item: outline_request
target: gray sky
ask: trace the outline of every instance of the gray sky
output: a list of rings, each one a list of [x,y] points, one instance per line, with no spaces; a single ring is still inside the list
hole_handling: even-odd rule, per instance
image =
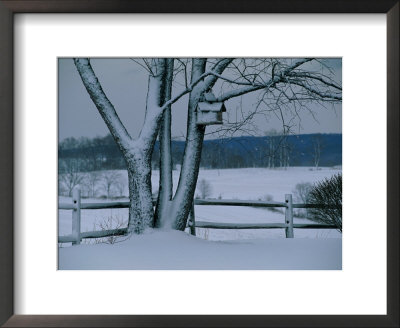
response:
[[[106,94],[116,109],[119,116],[132,136],[137,136],[143,123],[148,75],[146,71],[132,60],[124,58],[118,59],[92,59],[91,64]],[[58,93],[59,117],[59,141],[67,137],[88,137],[103,136],[107,134],[108,130],[97,110],[86,91],[71,59],[59,59]],[[297,133],[342,133],[342,114],[341,103],[333,106],[329,104],[324,108],[319,105],[312,104],[311,107],[314,117],[306,110],[300,110],[299,114],[301,121],[300,127],[297,120],[292,132]],[[172,136],[177,137],[184,136],[186,132],[187,106],[187,96],[183,98],[173,105],[172,112],[173,117],[172,130]],[[258,99],[256,94],[248,94],[241,99],[237,98],[226,102],[227,112],[225,118],[230,122],[234,121],[240,114],[240,108],[251,108]],[[282,122],[273,114],[256,117],[254,121],[259,135],[263,135],[264,132],[274,129],[278,131],[282,131]],[[337,80],[341,80],[342,68],[342,59],[325,59],[333,70]],[[220,126],[211,128],[207,126],[207,133]],[[215,138],[215,135],[209,135],[208,138]]]

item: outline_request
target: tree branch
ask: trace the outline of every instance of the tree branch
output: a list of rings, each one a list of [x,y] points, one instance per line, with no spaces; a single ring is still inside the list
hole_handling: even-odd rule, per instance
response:
[[[334,94],[328,93],[324,93],[320,91],[310,87],[298,81],[289,80],[288,82],[292,84],[298,85],[311,93],[320,97],[321,98],[325,99],[329,99],[341,101],[342,99],[342,97]]]
[[[289,75],[292,77],[307,78],[317,80],[323,83],[324,85],[332,87],[341,91],[342,89],[342,87],[332,82],[328,81],[327,81],[321,77],[320,77],[303,72],[301,73],[293,72]]]
[[[312,58],[305,58],[298,61],[292,65],[285,69],[279,74],[274,74],[268,82],[264,84],[258,84],[251,86],[229,91],[222,95],[217,98],[217,101],[225,101],[231,98],[239,96],[255,91],[263,89],[267,89],[275,86],[277,83],[285,81],[287,75],[295,69],[304,64],[313,60]]]
[[[233,60],[233,58],[226,58],[217,62],[212,68],[210,74],[212,71],[212,76],[210,76],[206,79],[205,83],[206,85],[206,89],[209,89],[213,87],[217,80],[221,77],[220,75]]]
[[[93,102],[96,106],[99,112],[118,145],[125,150],[129,149],[132,139],[125,127],[122,123],[114,107],[104,92],[92,68],[88,58],[74,58],[74,62],[80,76],[85,87]]]
[[[197,79],[192,83],[184,90],[176,96],[165,103],[164,104],[161,108],[162,112],[163,111],[168,107],[175,103],[177,101],[182,97],[187,94],[191,92],[195,86],[199,83],[206,77],[211,74],[213,73],[209,72],[205,72]]]

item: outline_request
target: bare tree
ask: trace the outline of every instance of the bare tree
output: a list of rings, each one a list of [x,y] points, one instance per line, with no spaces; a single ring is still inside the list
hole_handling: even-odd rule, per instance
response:
[[[288,137],[290,133],[290,129],[288,127],[284,127],[283,131],[279,132],[274,129],[270,130],[264,133],[268,137],[266,141],[267,145],[267,151],[266,155],[267,159],[267,168],[275,168],[279,161],[279,167],[283,168],[287,168],[289,166],[290,162],[291,147],[288,140]]]
[[[125,179],[120,175],[114,186],[117,193],[116,196],[121,197],[125,196],[124,195],[126,186]]]
[[[83,184],[87,190],[87,193],[89,197],[96,197],[96,196],[98,189],[98,185],[101,180],[101,173],[100,173],[96,171],[91,171],[93,172],[88,172],[85,176]]]
[[[284,113],[289,110],[295,116],[300,105],[307,109],[307,104],[311,102],[325,103],[341,101],[341,86],[330,76],[312,67],[312,62],[321,63],[313,58],[295,59],[245,59],[223,58],[214,59],[196,58],[191,60],[171,59],[145,59],[139,63],[148,71],[149,77],[145,120],[138,138],[132,138],[119,118],[114,107],[104,92],[90,64],[90,60],[81,58],[74,61],[85,87],[104,120],[121,151],[127,164],[130,196],[130,206],[128,228],[130,232],[141,233],[146,227],[163,226],[181,230],[185,229],[196,186],[206,126],[197,124],[197,106],[212,89],[216,95],[214,102],[221,102],[255,92],[260,96],[256,107],[239,121],[226,125],[226,131],[238,131],[259,113],[276,112],[286,119]],[[186,142],[178,185],[173,195],[172,188],[171,141],[171,106],[185,95],[189,95],[187,104],[188,116]],[[151,156],[157,133],[160,137],[160,179],[158,199],[155,214],[153,210],[151,192]],[[171,97],[174,80],[178,74],[183,75],[183,86]],[[217,83],[219,92],[213,89]]]
[[[312,137],[312,153],[314,165],[315,169],[318,170],[320,162],[322,149],[323,149],[323,140],[321,134],[318,134]]]
[[[290,156],[292,149],[292,148],[288,140],[289,133],[290,132],[285,130],[282,136],[281,135],[280,150],[280,167],[287,169],[290,165]]]
[[[66,190],[68,196],[72,198],[73,189],[82,183],[84,179],[84,174],[79,171],[79,161],[72,159],[70,160],[61,160],[59,163],[59,174],[58,176],[59,190]]]
[[[102,183],[102,187],[105,192],[107,196],[107,198],[109,198],[115,193],[115,189],[119,189],[120,188],[121,180],[121,175],[119,172],[115,171],[107,171],[103,173],[102,173],[101,177]]]
[[[175,228],[181,230],[185,228],[197,180],[202,147],[205,131],[205,126],[196,124],[196,111],[198,102],[202,100],[203,95],[214,87],[217,81],[221,82],[222,86],[214,101],[221,102],[253,92],[258,92],[260,99],[255,108],[239,122],[227,127],[228,129],[236,131],[254,118],[257,113],[265,110],[277,113],[283,121],[284,126],[290,126],[291,119],[287,119],[284,114],[284,110],[291,110],[295,116],[299,107],[307,109],[310,102],[336,102],[341,100],[341,86],[328,76],[321,74],[321,69],[317,72],[310,67],[310,63],[316,59],[307,58],[291,60],[285,59],[281,60],[273,59],[217,59],[208,61],[204,59],[192,59],[192,81],[201,76],[208,74],[203,83],[198,83],[191,91],[189,95],[187,132],[185,149],[180,176],[176,192],[171,201],[164,202],[169,208],[164,219],[172,218],[176,221],[171,224]],[[161,163],[169,157],[161,156]],[[161,217],[156,219],[164,221]],[[226,71],[227,75],[221,75]]]
[[[313,184],[306,182],[302,182],[304,183],[300,183],[296,184],[295,189],[292,191],[294,195],[295,201],[302,203],[306,203],[308,202],[309,194],[313,186],[311,185]]]
[[[311,183],[305,182],[301,183],[296,184],[295,189],[291,192],[293,192],[294,198],[295,201],[300,203],[307,204],[309,199],[309,194],[313,187]],[[307,209],[296,209],[295,211],[295,215],[299,217],[303,217],[303,218],[307,216]]]
[[[203,199],[205,199],[211,196],[212,191],[212,187],[210,182],[205,179],[202,179],[198,182],[197,187],[197,188],[200,194],[200,198]]]
[[[275,129],[269,130],[271,131],[266,132],[266,136],[268,136],[267,141],[267,155],[266,155],[268,159],[268,168],[274,168],[275,166],[276,157],[277,149],[277,141],[276,137],[277,133]]]
[[[114,138],[125,159],[128,171],[130,199],[128,228],[129,232],[141,233],[148,227],[154,226],[154,215],[152,202],[151,185],[151,156],[159,128],[160,122],[164,111],[171,103],[167,104],[166,99],[165,91],[167,84],[172,84],[172,79],[168,77],[167,72],[172,71],[173,60],[169,59],[157,59],[155,58],[144,61],[149,71],[149,82],[146,106],[146,116],[140,133],[137,138],[132,138],[121,121],[113,105],[104,92],[91,66],[89,59],[83,58],[76,58],[74,61],[83,83],[87,91]]]

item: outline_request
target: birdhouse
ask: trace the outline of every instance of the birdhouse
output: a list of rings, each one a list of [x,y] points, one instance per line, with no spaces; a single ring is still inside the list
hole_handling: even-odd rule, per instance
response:
[[[197,114],[197,125],[205,125],[222,124],[222,113],[227,111],[223,102],[217,102],[215,96],[211,93],[205,93],[204,96],[204,101],[199,102],[196,110]]]

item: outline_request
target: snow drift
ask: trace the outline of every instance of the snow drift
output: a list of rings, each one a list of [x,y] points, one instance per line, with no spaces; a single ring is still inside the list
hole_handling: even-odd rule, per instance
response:
[[[185,269],[196,270],[210,269],[221,270],[252,270],[256,269],[269,270],[341,270],[342,266],[342,240],[334,238],[324,239],[263,239],[224,241],[209,241],[197,238],[179,231],[148,230],[144,235],[134,235],[128,239],[112,245],[107,244],[85,245],[63,248],[59,248],[59,270],[127,270],[136,269],[145,270],[152,269],[175,270]]]

